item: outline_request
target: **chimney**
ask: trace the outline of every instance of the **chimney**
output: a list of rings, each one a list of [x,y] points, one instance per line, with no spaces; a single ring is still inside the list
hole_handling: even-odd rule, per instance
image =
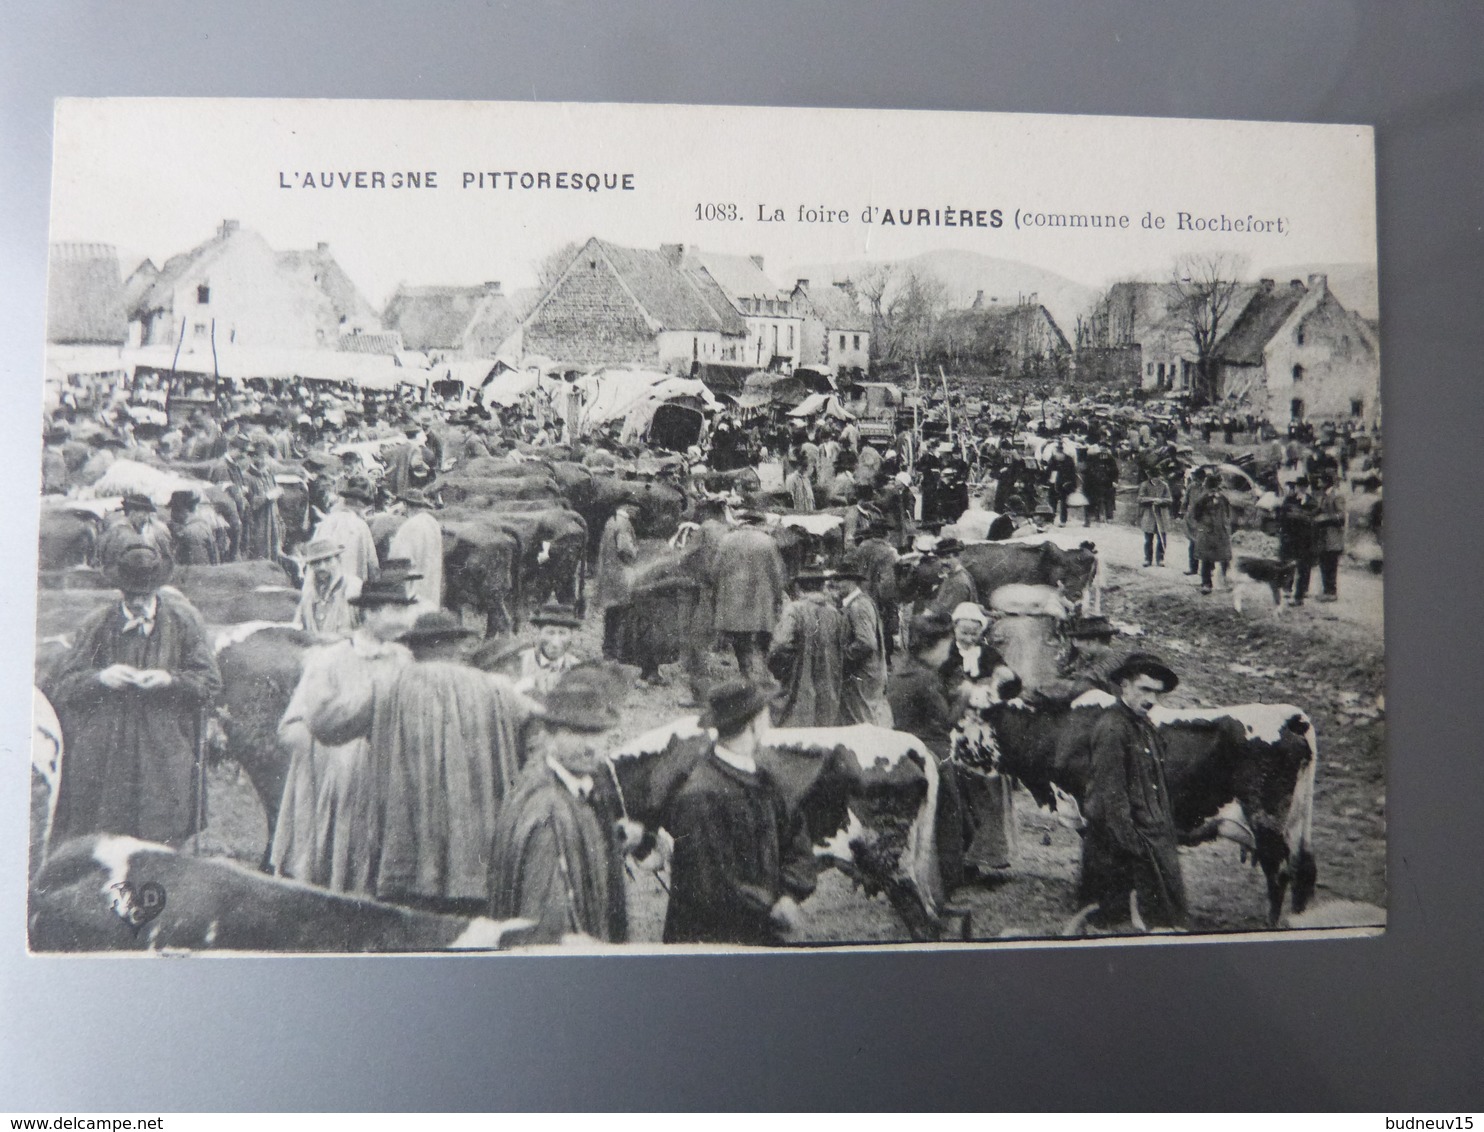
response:
[[[760,272],[764,270],[764,259],[762,255],[753,255],[749,257],[751,261],[757,268]]]
[[[983,289],[978,289],[970,309],[981,309],[984,304],[985,293]]]
[[[1314,273],[1308,275],[1308,284],[1310,289],[1323,294],[1327,289],[1327,275],[1324,273]]]
[[[670,265],[679,267],[682,261],[684,253],[684,244],[660,244],[660,251]]]
[[[329,244],[325,241],[321,241],[317,243],[317,252],[320,254],[327,254],[329,251]]]
[[[807,293],[810,281],[806,278],[798,278],[796,285],[796,289],[803,291]]]
[[[489,295],[500,295],[502,291],[501,281],[485,281],[483,285],[484,292]]]
[[[1290,280],[1290,288],[1295,289],[1302,289],[1304,285],[1302,280],[1296,278]]]
[[[218,230],[218,236],[224,238],[238,231],[240,227],[239,221],[235,219],[224,219],[221,224]]]
[[[1266,293],[1274,291],[1275,286],[1275,280],[1270,278],[1262,278],[1260,281],[1261,290]]]

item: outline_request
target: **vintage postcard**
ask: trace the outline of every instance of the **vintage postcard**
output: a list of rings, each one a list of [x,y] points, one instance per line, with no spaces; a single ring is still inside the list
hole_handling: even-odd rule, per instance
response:
[[[28,936],[33,953],[593,951],[1063,944],[1378,931],[1386,920],[1381,361],[1372,131],[1362,126],[926,112],[594,104],[66,99],[57,106],[43,400]]]

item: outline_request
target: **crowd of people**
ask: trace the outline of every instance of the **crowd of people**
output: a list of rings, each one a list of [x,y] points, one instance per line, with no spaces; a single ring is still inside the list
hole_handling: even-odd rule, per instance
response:
[[[94,562],[122,597],[87,619],[45,685],[67,739],[51,841],[102,829],[183,846],[204,822],[203,734],[222,681],[202,618],[169,582],[174,567],[261,560],[286,564],[301,590],[293,622],[312,642],[277,733],[292,757],[267,860],[273,873],[333,890],[443,912],[535,920],[540,941],[578,934],[615,943],[627,939],[625,858],[654,852],[655,834],[630,820],[604,757],[634,683],[623,641],[643,563],[657,551],[637,535],[633,505],[619,505],[600,531],[588,600],[602,633],[593,657],[579,645],[586,620],[575,606],[550,603],[533,612],[534,637],[489,642],[444,605],[444,534],[438,518],[440,477],[463,461],[503,456],[581,460],[592,447],[541,405],[494,414],[293,387],[241,395],[168,424],[140,428],[118,396],[62,405],[46,424],[42,491],[62,496],[99,483],[119,458],[191,474],[212,489],[175,490],[164,507],[144,491],[127,492],[99,538]],[[1181,436],[1240,423],[1106,416],[1085,408],[1023,430],[1017,415],[958,416],[955,430],[905,428],[886,443],[866,443],[854,421],[750,429],[728,415],[659,472],[684,493],[689,536],[672,554],[690,587],[679,657],[690,700],[710,734],[708,749],[671,804],[667,942],[782,943],[799,933],[816,866],[801,820],[755,758],[773,728],[873,725],[912,732],[941,764],[938,849],[947,888],[1006,871],[1014,861],[1013,788],[974,739],[974,719],[991,691],[1069,697],[1096,685],[1119,698],[1097,734],[1081,883],[1111,924],[1185,924],[1185,906],[1159,743],[1147,713],[1179,680],[1157,656],[1112,657],[1113,626],[1103,617],[1064,616],[1050,680],[1027,681],[1006,658],[1010,618],[963,566],[964,542],[1009,540],[1060,525],[1115,522],[1120,485],[1131,481],[1147,567],[1164,566],[1173,523],[1185,523],[1189,568],[1209,594],[1232,560],[1233,513],[1216,462],[1200,470]],[[1340,479],[1361,445],[1349,431],[1279,440],[1278,559],[1292,565],[1292,601],[1304,602],[1317,563],[1324,600],[1334,600],[1346,525]],[[840,552],[789,571],[775,535],[777,512],[806,517],[831,507],[840,519]],[[785,470],[776,491],[707,490],[707,474],[756,467],[775,457]],[[389,513],[398,520],[380,552],[369,519]],[[648,456],[605,442],[605,467]]]

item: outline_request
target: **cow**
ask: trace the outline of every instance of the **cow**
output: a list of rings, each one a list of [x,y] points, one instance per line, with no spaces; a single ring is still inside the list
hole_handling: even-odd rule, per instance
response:
[[[315,642],[311,635],[287,625],[247,626],[252,632],[218,637],[216,658],[223,685],[215,712],[221,740],[218,754],[236,762],[249,778],[263,806],[271,842],[287,776],[290,752],[278,737],[278,724],[299,681],[305,650]],[[266,866],[268,848],[265,844],[263,862]]]
[[[450,950],[506,950],[528,939],[530,922],[435,914],[329,891],[256,872],[224,859],[197,857],[129,837],[102,834],[73,839],[53,851],[32,882],[28,913],[29,947],[34,952],[215,950],[229,952],[420,952]]]
[[[818,859],[835,866],[861,884],[868,896],[883,892],[915,941],[942,939],[947,909],[939,876],[934,825],[938,796],[938,766],[915,735],[868,725],[846,727],[772,730],[757,758],[779,784],[790,807],[802,815]],[[692,715],[666,724],[620,745],[607,759],[626,817],[645,826],[651,834],[665,828],[672,799],[709,746],[709,735]]]
[[[558,504],[538,510],[520,511],[464,506],[447,508],[439,515],[442,520],[475,520],[509,531],[519,539],[521,547],[519,580],[520,606],[511,610],[518,624],[525,608],[537,606],[551,599],[581,608],[584,597],[586,572],[584,550],[588,540],[588,529],[581,514]]]
[[[300,595],[279,563],[264,560],[255,560],[211,565],[177,567],[169,583],[186,597],[209,624],[232,624],[250,621],[287,621],[293,618]]]
[[[509,527],[482,519],[459,520],[443,519],[444,605],[451,610],[474,609],[485,616],[485,634],[490,636],[514,630],[521,606],[522,538]]]
[[[591,482],[591,494],[587,502],[577,509],[589,526],[589,559],[595,559],[603,528],[621,503],[634,503],[639,510],[634,522],[636,535],[645,538],[670,538],[678,529],[685,502],[682,492],[673,486],[653,481],[623,479],[610,475],[595,475]]]
[[[1012,584],[1059,586],[1069,598],[1078,598],[1094,579],[1098,561],[1095,549],[1088,542],[1073,550],[1066,550],[1049,540],[1038,542],[992,542],[968,544],[961,553],[961,561],[973,579],[982,603],[988,604],[991,595],[1002,586]]]
[[[1288,704],[1248,704],[1225,707],[1189,709],[1156,708],[1152,715],[1167,749],[1166,770],[1177,829],[1188,844],[1232,833],[1223,810],[1235,802],[1242,814],[1237,836],[1264,871],[1269,899],[1268,922],[1276,927],[1291,886],[1293,911],[1302,912],[1314,895],[1318,871],[1312,849],[1312,821],[1318,753],[1314,726],[1304,710]],[[1102,692],[1089,692],[1069,706],[1045,705],[1033,709],[1020,699],[994,702],[981,712],[1000,773],[1019,778],[1040,805],[1056,810],[1058,797],[1069,797],[1080,808],[1085,803],[1091,774],[1091,736],[1101,709],[1112,706],[1113,698]]]
[[[761,479],[756,469],[750,466],[728,471],[708,471],[700,473],[695,477],[705,489],[713,493],[736,492],[746,500],[751,500],[761,492]]]
[[[501,478],[462,476],[451,476],[434,485],[432,494],[442,502],[452,504],[474,504],[506,500],[545,500],[564,503],[566,497],[557,481],[551,476],[515,478]]]
[[[75,567],[96,565],[96,549],[102,530],[103,517],[90,509],[55,507],[43,504],[39,525],[39,566],[43,571],[64,570]]]

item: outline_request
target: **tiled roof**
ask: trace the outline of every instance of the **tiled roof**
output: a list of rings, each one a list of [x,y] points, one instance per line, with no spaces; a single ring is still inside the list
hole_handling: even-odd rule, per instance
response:
[[[782,296],[778,285],[769,278],[751,257],[696,250],[692,254],[693,262],[705,270],[730,298],[750,298],[777,299]]]
[[[806,291],[808,303],[817,318],[824,323],[826,330],[867,331],[871,329],[870,318],[851,297],[848,293],[838,286],[831,285],[826,287],[812,287]]]
[[[53,244],[50,250],[49,264],[47,337],[49,341],[60,343],[124,343],[127,329],[123,303],[123,288],[118,257],[113,247],[99,244]]]
[[[1291,285],[1256,289],[1216,348],[1216,357],[1221,361],[1236,364],[1258,364],[1262,362],[1264,349],[1273,336],[1292,314],[1308,293],[1304,285]]]
[[[594,240],[645,312],[664,329],[715,331],[731,335],[746,335],[746,324],[714,281],[699,272],[687,272],[665,252],[657,249],[633,249]]]
[[[400,288],[389,302],[383,317],[385,327],[401,333],[403,345],[408,350],[457,349],[477,318],[507,318],[512,330],[518,321],[508,298],[499,292],[492,292],[482,285],[472,286],[429,286]]]

